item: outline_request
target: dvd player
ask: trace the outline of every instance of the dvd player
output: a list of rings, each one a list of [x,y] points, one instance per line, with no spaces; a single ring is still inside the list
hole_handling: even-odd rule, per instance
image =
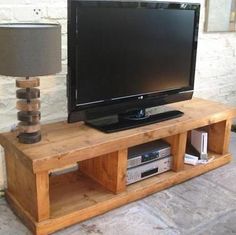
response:
[[[172,161],[172,156],[169,156],[164,158],[156,160],[153,161],[139,166],[131,168],[127,170],[127,185],[134,183],[141,180],[152,176],[158,174],[162,173],[171,169]]]
[[[127,168],[130,168],[141,165],[154,160],[163,158],[170,155],[171,153],[171,149],[169,144],[163,140],[158,140],[132,147],[128,150],[128,161]]]

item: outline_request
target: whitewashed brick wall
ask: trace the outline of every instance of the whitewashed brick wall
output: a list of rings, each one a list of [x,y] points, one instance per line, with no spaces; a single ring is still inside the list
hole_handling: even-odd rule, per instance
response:
[[[59,22],[62,26],[62,64],[63,68],[61,74],[41,78],[42,122],[49,122],[57,120],[65,119],[67,115],[66,102],[66,72],[67,56],[66,49],[67,37],[66,33],[67,15],[67,0],[0,0],[0,23],[11,22]],[[203,33],[203,29],[205,10],[205,0],[194,1],[202,4],[199,40],[196,71],[195,96],[216,100],[236,106],[236,33]],[[15,80],[10,77],[0,77],[0,131],[9,130],[12,124],[16,123],[15,94]],[[2,151],[0,148],[0,190],[4,187],[6,179],[5,175],[4,160]],[[33,9],[40,9],[39,16],[34,13]],[[189,0],[185,0],[182,2],[193,2]]]

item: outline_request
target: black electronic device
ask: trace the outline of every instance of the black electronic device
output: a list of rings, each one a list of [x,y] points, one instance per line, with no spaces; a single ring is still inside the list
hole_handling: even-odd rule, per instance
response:
[[[200,8],[200,4],[190,3],[182,3],[151,1],[92,1],[68,0],[68,79],[67,83],[68,103],[68,122],[83,121],[105,132],[112,132],[181,116],[181,112],[177,110],[171,111],[167,113],[148,116],[145,112],[146,108],[184,100],[191,99],[194,87],[194,79]]]

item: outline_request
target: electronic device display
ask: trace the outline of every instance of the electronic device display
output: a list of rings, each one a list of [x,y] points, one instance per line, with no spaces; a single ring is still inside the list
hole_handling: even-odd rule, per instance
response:
[[[170,144],[162,140],[157,140],[151,142],[132,147],[128,149],[128,161],[127,168],[135,167],[136,166],[147,163],[148,162],[166,157],[170,155],[171,153],[171,149]]]
[[[92,1],[68,0],[68,79],[67,83],[68,103],[68,122],[83,121],[105,132],[112,132],[168,119],[172,117],[178,117],[183,114],[177,110],[158,116],[148,117],[145,113],[145,108],[191,99],[194,87],[194,79],[200,4],[190,3],[157,2],[139,1]]]

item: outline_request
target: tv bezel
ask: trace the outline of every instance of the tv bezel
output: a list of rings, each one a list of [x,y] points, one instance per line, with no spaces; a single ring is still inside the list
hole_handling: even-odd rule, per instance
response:
[[[193,95],[196,60],[197,45],[198,39],[199,16],[200,14],[200,4],[198,3],[171,2],[155,1],[102,1],[68,0],[68,60],[67,83],[68,113],[68,121],[69,123],[94,119],[102,117],[126,112],[137,109],[143,109],[175,102],[191,99]],[[150,8],[154,7],[160,9],[171,9],[194,10],[195,14],[194,22],[193,39],[191,62],[191,68],[189,82],[189,86],[171,90],[152,93],[147,93],[131,96],[133,97],[121,97],[115,100],[108,100],[98,103],[94,102],[89,104],[83,105],[77,103],[76,94],[78,92],[76,84],[76,58],[75,51],[77,34],[76,33],[76,23],[77,19],[76,12],[76,7],[83,7],[83,5],[94,7],[100,6],[115,7],[121,7],[129,3],[132,4],[132,8],[136,4],[143,7]]]

